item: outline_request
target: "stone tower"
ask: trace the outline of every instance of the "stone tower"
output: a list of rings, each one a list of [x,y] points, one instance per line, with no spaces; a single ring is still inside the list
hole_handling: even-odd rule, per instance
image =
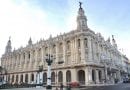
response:
[[[112,35],[112,44],[116,49],[117,47],[116,40],[114,39],[114,35]]]
[[[88,28],[87,23],[87,19],[84,13],[84,11],[82,7],[82,3],[80,1],[79,3],[79,7],[77,19],[77,30],[81,30],[82,31],[87,29]]]
[[[32,41],[31,36],[28,42],[28,45],[32,45]]]
[[[12,50],[11,41],[9,36],[9,39],[6,46],[5,53],[6,55],[6,53],[10,53]]]

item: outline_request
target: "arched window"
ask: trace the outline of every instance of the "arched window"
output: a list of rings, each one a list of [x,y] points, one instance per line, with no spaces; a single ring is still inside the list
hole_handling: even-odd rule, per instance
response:
[[[28,59],[30,59],[30,51],[28,54]]]
[[[43,76],[43,84],[46,84],[47,82],[47,73],[44,73]]]
[[[23,55],[24,61],[25,59],[25,52]]]
[[[58,82],[62,83],[63,81],[63,75],[62,71],[59,71],[58,76]]]
[[[10,83],[10,75],[8,75],[8,80]]]
[[[38,51],[38,56],[41,57],[41,47]]]
[[[28,74],[25,74],[25,82],[28,83]]]
[[[62,53],[63,53],[63,44],[61,42],[59,45],[59,52]]]
[[[69,82],[71,82],[71,71],[69,69],[66,73],[66,80],[67,84]]]
[[[12,82],[14,82],[14,75],[12,75]]]
[[[34,81],[34,74],[31,74],[31,81]]]
[[[88,48],[88,41],[86,37],[84,40],[85,48]]]
[[[69,49],[71,48],[70,41],[67,41],[67,50],[71,50]]]
[[[98,75],[99,73],[98,77],[99,75],[99,80],[101,83],[101,79],[102,75],[101,77],[102,73],[99,69]]]
[[[80,44],[80,39],[78,39],[78,47],[79,49],[81,45]]]
[[[96,81],[95,76],[95,70],[92,70],[92,80],[95,82]]]
[[[45,54],[48,54],[48,47],[45,47]]]
[[[56,45],[53,45],[53,52],[55,55],[56,51]]]
[[[16,75],[16,83],[18,83],[18,75]]]
[[[55,81],[55,72],[52,72],[51,75],[51,81],[53,85]]]
[[[85,72],[83,70],[79,70],[81,71],[78,71],[78,79],[80,84],[85,84]]]
[[[23,75],[21,75],[20,80],[20,82],[23,82]]]

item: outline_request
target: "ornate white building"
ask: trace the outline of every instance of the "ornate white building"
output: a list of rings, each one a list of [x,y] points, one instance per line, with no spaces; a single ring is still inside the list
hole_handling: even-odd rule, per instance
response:
[[[45,60],[45,57],[47,53],[52,54],[54,58],[53,59],[51,77],[52,84],[61,83],[61,82],[65,85],[69,82],[78,82],[82,85],[100,84],[109,83],[114,83],[115,80],[121,81],[122,79],[123,73],[124,71],[122,63],[122,54],[118,51],[116,42],[113,36],[112,35],[112,40],[109,39],[105,41],[103,37],[102,37],[100,33],[96,33],[89,28],[88,29],[87,22],[87,17],[86,17],[83,9],[80,2],[80,6],[78,11],[77,22],[77,29],[64,34],[53,37],[50,36],[50,38],[46,40],[41,40],[37,43],[33,44],[31,38],[30,39],[27,46],[26,47],[22,47],[16,50],[11,51],[11,40],[8,41],[5,52],[1,58],[1,66],[7,70],[7,73],[4,74],[4,79],[10,83],[19,83],[23,82],[30,83],[36,83],[37,81],[37,75],[39,67],[39,66],[43,66],[42,74],[43,78],[41,78],[44,84],[46,84],[47,80],[47,64]],[[64,63],[59,63],[59,62],[63,62]]]

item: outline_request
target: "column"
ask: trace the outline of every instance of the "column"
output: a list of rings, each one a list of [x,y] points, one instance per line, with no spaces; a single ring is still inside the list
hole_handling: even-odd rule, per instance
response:
[[[23,82],[25,82],[25,73],[23,73]]]
[[[89,71],[88,67],[86,67],[85,72],[85,82],[86,80],[85,85],[88,85],[89,81]]]
[[[107,83],[108,79],[107,73],[107,69],[106,64],[104,68],[105,72],[105,83]]]
[[[31,83],[31,73],[28,73],[28,83]]]
[[[20,74],[18,74],[18,83],[20,83]]]
[[[63,85],[66,85],[66,70],[62,70],[63,74]]]
[[[71,79],[72,77],[72,82],[78,81],[77,78],[77,74],[76,69],[71,69],[71,77],[72,75]]]
[[[99,71],[98,70],[94,70],[96,71],[96,84],[100,83],[99,82]]]
[[[35,72],[34,75],[34,83],[38,82],[37,81],[37,72]]]
[[[101,82],[105,83],[105,74],[104,70],[105,69],[101,70]]]
[[[91,84],[92,82],[92,71],[91,67],[88,67],[88,84]]]

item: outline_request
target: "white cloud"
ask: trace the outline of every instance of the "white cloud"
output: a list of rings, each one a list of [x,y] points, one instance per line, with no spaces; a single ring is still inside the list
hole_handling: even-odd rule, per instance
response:
[[[57,26],[51,25],[50,26],[50,22],[47,21],[47,13],[38,7],[37,6],[33,6],[29,5],[28,1],[26,0],[22,0],[21,2],[17,3],[12,0],[1,0],[0,3],[0,45],[1,43],[0,52],[0,56],[4,53],[5,47],[7,43],[9,36],[11,36],[12,44],[13,48],[19,48],[22,44],[24,47],[27,43],[30,37],[31,36],[34,42],[35,42],[41,38],[45,37],[46,39],[49,35],[49,34],[53,33],[53,35],[56,35],[58,33],[58,29],[60,30]]]

